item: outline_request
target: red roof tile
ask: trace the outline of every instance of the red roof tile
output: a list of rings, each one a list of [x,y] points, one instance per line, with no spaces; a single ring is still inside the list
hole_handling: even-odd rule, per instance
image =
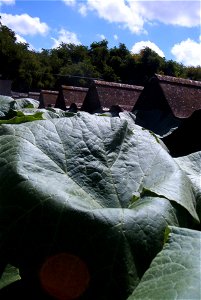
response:
[[[111,106],[116,105],[120,106],[124,110],[131,111],[134,105],[143,89],[143,86],[137,86],[125,84],[95,80],[94,80],[88,91],[81,109],[90,112],[109,110]]]
[[[58,98],[56,103],[56,107],[59,107],[65,110],[70,107],[72,103],[75,103],[78,108],[79,108],[82,106],[83,102],[88,90],[88,88],[79,87],[73,86],[68,86],[62,85],[60,89]]]
[[[173,77],[160,75],[156,74],[155,76],[151,78],[147,85],[145,86],[143,91],[135,105],[133,110],[149,110],[155,108],[167,111],[171,111],[175,117],[182,118],[187,118],[192,115],[194,111],[201,109],[201,82],[187,79]]]
[[[45,108],[49,106],[55,107],[56,101],[59,93],[58,91],[42,90],[41,89],[39,100],[40,104],[39,107],[41,108]]]

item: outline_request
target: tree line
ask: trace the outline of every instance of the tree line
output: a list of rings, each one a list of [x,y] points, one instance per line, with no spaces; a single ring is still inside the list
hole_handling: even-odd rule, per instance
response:
[[[57,90],[61,84],[80,86],[88,86],[92,77],[107,81],[118,82],[143,86],[150,77],[155,73],[178,77],[187,78],[194,80],[201,80],[201,70],[200,66],[194,67],[187,67],[172,60],[167,60],[161,57],[155,52],[147,47],[141,50],[139,54],[132,54],[122,42],[117,47],[109,48],[107,39],[99,42],[94,42],[89,46],[61,43],[59,47],[54,49],[43,49],[39,52],[29,49],[29,44],[17,42],[15,32],[6,26],[0,23],[0,73],[1,79],[9,79],[13,80],[12,89],[18,91],[24,92],[31,91],[39,91],[42,89],[48,89]]]

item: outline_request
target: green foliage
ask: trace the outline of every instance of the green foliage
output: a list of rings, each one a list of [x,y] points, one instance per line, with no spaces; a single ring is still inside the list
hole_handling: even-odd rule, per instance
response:
[[[197,80],[201,81],[201,67],[187,67],[189,68],[185,68],[185,78],[189,78],[193,80]]]
[[[140,283],[128,300],[159,300],[164,299],[168,300],[177,299],[190,299],[199,300],[201,297],[201,288],[200,283],[201,273],[200,269],[201,261],[201,232],[184,228],[170,227],[170,232],[166,243],[163,249],[152,262],[148,271],[144,275]]]
[[[130,296],[129,300],[138,299],[165,299],[187,298],[200,299],[200,256],[200,236],[201,200],[200,177],[201,152],[193,153],[188,156],[173,159],[163,147],[159,138],[135,124],[134,115],[121,113],[118,118],[107,115],[92,115],[85,113],[68,113],[58,109],[38,109],[38,102],[32,99],[15,99],[1,95],[0,100],[0,283],[0,299],[11,299],[17,296],[22,299],[50,299],[40,287],[38,275],[41,265],[48,256],[63,252],[72,253],[82,258],[89,267],[91,279],[87,292],[78,300],[125,300]],[[52,74],[62,75],[63,83],[87,85],[87,80],[79,78],[75,80],[70,76],[91,77],[100,77],[106,80],[117,81],[143,85],[148,77],[152,76],[155,72],[175,76],[180,76],[200,80],[200,67],[186,67],[173,61],[167,61],[148,48],[135,55],[131,54],[123,43],[109,50],[107,41],[93,42],[89,48],[80,45],[62,44],[56,49],[43,50],[39,53],[28,49],[28,45],[16,42],[15,33],[5,26],[0,25],[0,72],[4,78],[14,79],[13,86],[19,90],[25,90],[56,87],[62,82]]]
[[[39,120],[50,119],[64,117],[72,116],[75,114],[67,112],[57,108],[39,109],[38,110],[39,104],[40,103],[36,100],[28,98],[16,99],[15,101],[12,97],[4,96],[0,96],[0,124],[17,124]]]
[[[50,255],[66,252],[81,257],[89,267],[91,280],[88,288],[81,300],[108,300],[112,299],[125,300],[137,287],[151,262],[164,247],[164,234],[168,225],[193,228],[199,221],[196,204],[197,198],[193,183],[187,174],[162,146],[150,132],[136,125],[131,115],[121,113],[119,117],[91,115],[85,112],[69,115],[59,109],[47,110],[42,110],[43,116],[48,116],[48,120],[39,120],[28,122],[21,120],[20,124],[0,124],[0,206],[0,269],[2,275],[5,265],[10,264],[19,269],[22,284],[20,290],[24,286],[29,295],[34,295],[35,299],[46,299],[38,282],[38,274],[43,263]],[[21,114],[30,116],[37,112],[37,108],[21,108]],[[5,118],[9,116],[10,108],[4,108]],[[28,105],[28,101],[21,101],[22,107]],[[3,108],[6,99],[2,99]],[[8,286],[5,293],[10,291]],[[10,100],[10,107],[14,104]]]
[[[193,188],[196,199],[196,209],[199,217],[201,220],[201,186],[200,182],[201,174],[201,153],[200,151],[198,152],[192,153],[186,156],[175,158],[175,160],[183,171],[184,171],[192,183]],[[201,226],[199,226],[199,229],[201,229]]]
[[[0,72],[2,78],[9,79],[13,79],[13,90],[24,91],[46,89],[57,89],[62,84],[88,86],[90,82],[85,79],[79,79],[78,76],[83,77],[101,78],[105,80],[140,85],[144,85],[147,79],[151,77],[155,73],[159,73],[167,75],[186,78],[190,78],[194,80],[201,80],[200,66],[194,67],[186,67],[172,60],[168,61],[147,47],[138,54],[132,54],[122,42],[118,47],[108,48],[108,41],[104,40],[99,42],[94,42],[88,47],[82,45],[78,45],[61,43],[58,48],[49,50],[43,49],[40,53],[29,49],[27,44],[16,42],[15,33],[6,26],[0,25],[0,61],[1,59]]]
[[[14,99],[12,97],[6,96],[0,96],[0,116],[1,118],[6,116],[14,103]]]
[[[5,287],[9,285],[14,282],[15,282],[21,279],[20,275],[19,274],[19,270],[13,266],[8,264],[5,269],[3,274],[0,278],[0,290]]]
[[[1,60],[0,69],[0,73],[3,79],[13,79],[17,76],[19,75],[19,69],[21,64],[23,60],[23,55],[28,51],[27,48],[28,44],[18,43],[16,41],[15,33],[6,26],[5,26],[0,23],[0,62]]]

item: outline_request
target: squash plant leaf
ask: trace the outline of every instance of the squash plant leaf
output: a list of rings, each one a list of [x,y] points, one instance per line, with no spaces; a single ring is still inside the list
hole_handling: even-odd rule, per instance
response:
[[[18,99],[14,99],[16,100],[12,102],[11,108],[16,110],[20,110],[24,108],[33,108],[37,109],[39,106],[39,101],[31,98],[20,98]]]
[[[8,119],[15,117],[17,113],[19,114],[21,113],[22,114],[23,109],[34,109],[36,114],[36,110],[39,106],[39,101],[30,98],[14,99],[13,98],[8,96],[4,96],[0,95],[0,119],[3,119],[1,123],[9,123]],[[19,118],[18,119],[16,122],[12,120],[10,123],[20,123]],[[29,117],[30,121],[31,121],[31,116]],[[40,118],[36,118],[34,119],[38,119]]]
[[[179,299],[192,299],[197,300],[201,299],[201,272],[200,268],[201,262],[201,233],[198,231],[189,229],[170,226],[170,232],[166,243],[162,251],[157,255],[144,275],[140,283],[128,300],[136,300],[140,299],[149,300],[164,299],[168,300]]]
[[[21,279],[20,275],[19,274],[19,270],[15,267],[11,265],[7,265],[1,277],[0,278],[0,289],[1,289],[16,281]]]
[[[4,117],[9,111],[12,103],[13,104],[14,103],[14,99],[13,98],[8,96],[4,96],[0,95],[0,117]]]
[[[133,290],[157,253],[162,249],[164,232],[167,225],[183,226],[191,220],[199,220],[195,208],[195,200],[190,180],[167,152],[150,132],[125,119],[96,116],[85,113],[79,113],[74,116],[49,120],[29,122],[17,125],[11,124],[0,125],[0,191],[1,195],[0,204],[0,257],[5,261],[19,267],[22,277],[29,278],[33,281],[47,257],[59,253],[71,253],[81,258],[87,264],[90,275],[90,282],[86,294],[86,299],[125,299]]]
[[[18,124],[28,122],[39,120],[43,120],[44,119],[43,114],[43,112],[36,111],[33,113],[28,114],[27,112],[25,113],[21,111],[13,111],[12,109],[12,113],[13,117],[2,120],[0,120],[0,124]],[[9,115],[11,112],[10,110]]]
[[[175,160],[183,171],[184,171],[192,183],[192,184],[194,191],[197,205],[196,206],[197,213],[200,219],[201,219],[201,151],[200,151],[188,155],[186,156],[175,158]]]

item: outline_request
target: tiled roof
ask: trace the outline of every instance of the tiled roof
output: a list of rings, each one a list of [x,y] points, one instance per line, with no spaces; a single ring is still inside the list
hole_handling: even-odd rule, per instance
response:
[[[11,91],[12,81],[10,80],[4,80],[0,79],[0,95],[11,96],[12,96]]]
[[[171,111],[175,117],[182,118],[187,118],[191,116],[194,111],[201,109],[201,82],[192,80],[167,76],[157,74],[151,78],[147,85],[146,85],[133,110],[147,110],[155,108],[167,111]]]
[[[40,108],[44,108],[50,106],[55,107],[56,101],[59,93],[58,91],[42,90],[41,89],[39,100],[40,104],[39,106]]]
[[[65,109],[70,107],[72,103],[75,103],[78,108],[79,108],[82,106],[83,102],[88,90],[88,88],[79,87],[73,86],[68,86],[62,85],[59,91],[59,95],[56,103],[56,107],[59,107],[65,110]]]
[[[109,110],[111,106],[116,105],[120,106],[124,110],[131,111],[134,105],[143,89],[143,86],[137,86],[125,84],[95,80],[94,80],[90,86],[81,109],[90,113],[94,112],[99,111]]]
[[[193,152],[201,150],[201,143],[197,132],[199,130],[201,123],[201,82],[180,78],[176,78],[168,76],[163,76],[157,74],[149,80],[141,94],[133,109],[136,115],[136,124],[146,128],[161,136],[163,141],[169,150],[172,156],[179,156],[186,155]]]
[[[28,97],[36,100],[39,100],[40,94],[39,92],[29,92],[28,95]]]
[[[19,92],[11,91],[11,97],[15,99],[26,98],[30,97],[28,95],[28,93],[23,93]]]
[[[173,113],[176,117],[185,118],[189,117],[195,111],[199,109],[201,109],[201,82],[187,79],[176,78],[168,76],[166,76],[156,75],[159,81],[160,85],[169,104]]]

